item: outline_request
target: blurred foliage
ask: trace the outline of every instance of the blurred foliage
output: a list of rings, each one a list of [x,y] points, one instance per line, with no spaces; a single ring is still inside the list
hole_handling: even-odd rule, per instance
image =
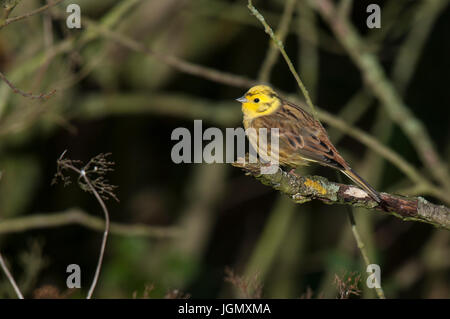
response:
[[[203,126],[240,127],[240,108],[234,100],[246,90],[185,73],[150,55],[124,47],[93,28],[68,29],[65,24],[65,7],[69,2],[65,1],[50,10],[6,26],[0,30],[0,71],[19,89],[36,94],[58,90],[49,100],[30,99],[14,93],[4,82],[0,82],[0,220],[43,213],[56,213],[77,206],[92,215],[101,217],[101,210],[94,198],[76,187],[50,186],[59,156],[66,148],[70,158],[86,161],[99,153],[111,152],[117,168],[107,178],[120,188],[117,193],[121,203],[107,202],[112,221],[128,224],[140,223],[163,226],[179,226],[186,231],[177,238],[149,238],[111,235],[95,297],[100,298],[147,296],[154,298],[189,295],[193,298],[237,297],[242,295],[232,283],[259,276],[263,297],[338,297],[345,293],[345,283],[361,278],[358,294],[350,297],[375,298],[374,291],[365,288],[365,267],[351,234],[344,208],[313,202],[298,206],[228,164],[174,164],[170,159],[172,130],[178,127],[193,128],[193,119],[204,119]],[[104,0],[100,1],[74,0],[81,7],[82,16],[130,38],[158,53],[222,71],[256,79],[271,42],[257,21],[248,11],[246,1],[208,0]],[[428,23],[430,27],[419,53],[417,63],[402,64],[399,89],[411,110],[427,129],[441,156],[450,163],[449,53],[450,7],[444,4],[434,10],[425,10],[431,1],[390,0],[386,1],[340,1],[350,3],[349,18],[366,40],[366,49],[375,54],[388,74],[392,74],[397,56],[406,43],[416,44],[413,40],[405,41],[417,25]],[[365,86],[363,77],[318,14],[304,1],[299,0],[285,42],[286,49],[313,96],[315,104],[372,134],[421,170],[422,163],[407,138],[380,109],[379,103]],[[388,298],[450,298],[450,233],[427,225],[403,222],[393,217],[354,210],[373,263],[381,264],[383,287]],[[0,235],[0,249],[27,297],[83,297],[92,279],[101,239],[99,232],[74,225]],[[378,189],[396,191],[412,186],[398,169],[353,139],[345,136],[337,146],[355,169]],[[280,58],[272,70],[270,82],[285,92],[298,93],[297,84]],[[255,4],[274,29],[280,22],[285,2],[281,0],[254,0]],[[65,285],[67,264],[78,263],[82,270],[82,290],[69,293]],[[382,28],[370,30],[365,26],[367,4],[376,2],[382,7]],[[10,16],[25,14],[44,5],[45,1],[29,0],[20,2]],[[334,171],[312,165],[302,170],[334,179]],[[0,297],[13,297],[12,290],[1,273]],[[227,265],[241,280],[224,280]],[[330,131],[332,141],[343,133],[334,129]],[[347,110],[344,106],[358,96]]]

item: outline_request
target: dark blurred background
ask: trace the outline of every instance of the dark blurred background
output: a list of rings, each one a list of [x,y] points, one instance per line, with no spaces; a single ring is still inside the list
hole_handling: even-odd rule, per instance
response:
[[[0,70],[18,89],[35,94],[57,90],[46,102],[17,95],[2,80],[0,87],[0,249],[27,298],[46,291],[72,298],[84,297],[93,277],[101,241],[101,232],[81,225],[67,224],[55,227],[30,227],[28,218],[43,214],[50,217],[74,210],[102,218],[102,212],[95,198],[78,187],[76,181],[66,188],[60,183],[51,187],[58,157],[67,149],[67,157],[87,161],[97,154],[110,152],[116,167],[107,177],[116,186],[119,202],[107,201],[112,221],[123,224],[158,226],[158,231],[147,236],[112,232],[108,242],[104,264],[95,296],[99,298],[123,298],[142,297],[148,291],[151,298],[189,295],[193,298],[246,297],[242,286],[250,285],[249,296],[261,295],[268,298],[339,297],[339,282],[361,277],[357,298],[376,298],[374,291],[366,288],[365,266],[352,236],[344,207],[314,202],[296,206],[286,197],[228,164],[174,164],[171,159],[171,132],[178,127],[193,128],[193,119],[203,119],[203,127],[241,127],[240,105],[233,101],[249,88],[244,85],[231,85],[186,72],[156,56],[128,48],[94,28],[68,29],[65,23],[67,0],[48,10],[0,29]],[[256,18],[249,13],[246,1],[198,0],[87,1],[69,1],[80,5],[82,22],[91,21],[164,56],[173,56],[194,64],[256,80],[271,44],[269,38]],[[376,57],[408,108],[424,125],[444,163],[450,163],[449,53],[450,7],[447,0],[407,1],[343,1],[335,1],[363,38],[365,50]],[[364,80],[364,76],[317,11],[307,1],[297,0],[288,13],[289,0],[255,0],[254,4],[276,31],[283,17],[292,14],[284,46],[317,106],[374,136],[380,142],[397,152],[420,172],[432,180],[408,138],[386,113],[382,104]],[[448,231],[415,222],[405,222],[392,216],[355,208],[357,223],[372,262],[381,265],[383,287],[387,298],[450,298],[450,237]],[[330,137],[347,161],[378,190],[402,194],[423,195],[398,168],[358,141],[335,128],[329,128]],[[271,71],[269,82],[286,94],[302,98],[293,76],[280,56]],[[82,289],[68,295],[66,285],[66,266],[77,263],[82,268]],[[368,3],[378,3],[381,8],[381,29],[369,29],[366,25]],[[46,1],[27,0],[20,3],[10,16],[24,14],[45,5]],[[311,165],[301,173],[321,175],[336,181],[335,171]],[[0,297],[15,297],[8,281],[0,274]],[[1,228],[2,222],[16,220],[23,227],[15,230]],[[447,192],[447,200],[428,195],[424,197],[433,202],[449,205],[450,197]]]

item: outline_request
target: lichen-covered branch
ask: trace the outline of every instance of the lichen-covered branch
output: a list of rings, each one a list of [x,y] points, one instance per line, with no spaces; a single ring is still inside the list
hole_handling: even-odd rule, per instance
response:
[[[280,169],[274,174],[261,174],[261,163],[248,163],[248,161],[244,164],[236,162],[233,166],[241,168],[248,174],[253,176],[259,180],[264,184],[272,187],[287,195],[296,203],[303,203],[316,199],[328,204],[346,204],[359,207],[386,212],[406,221],[417,221],[430,224],[450,230],[450,209],[444,206],[439,206],[431,203],[420,197],[410,198],[384,193],[380,193],[382,202],[379,204],[370,198],[366,192],[355,186],[331,182],[325,178],[320,176],[300,176],[286,172]]]

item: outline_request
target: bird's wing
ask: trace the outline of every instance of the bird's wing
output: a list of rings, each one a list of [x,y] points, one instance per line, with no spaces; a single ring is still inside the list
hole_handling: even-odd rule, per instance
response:
[[[288,162],[295,162],[301,158],[305,160],[313,161],[323,165],[330,166],[337,169],[343,169],[348,166],[345,161],[339,154],[336,149],[330,141],[325,130],[320,123],[299,107],[291,104],[283,105],[284,109],[276,113],[269,116],[263,116],[254,120],[259,122],[256,126],[270,128],[274,127],[279,128],[279,144],[280,162],[284,159]]]

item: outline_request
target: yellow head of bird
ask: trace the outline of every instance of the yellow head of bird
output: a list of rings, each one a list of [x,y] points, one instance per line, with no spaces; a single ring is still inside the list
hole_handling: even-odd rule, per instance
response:
[[[247,91],[245,95],[236,100],[242,103],[242,111],[247,118],[252,118],[270,114],[275,111],[280,106],[281,102],[278,96],[273,89],[268,86],[264,85],[258,85],[251,88]]]

